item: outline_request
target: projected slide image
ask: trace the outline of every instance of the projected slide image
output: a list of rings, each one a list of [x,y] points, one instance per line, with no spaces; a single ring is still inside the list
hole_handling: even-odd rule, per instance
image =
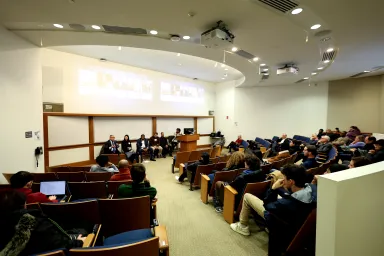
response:
[[[185,102],[198,103],[203,101],[204,99],[204,89],[192,84],[174,84],[163,82],[161,82],[161,100],[164,101]]]
[[[79,93],[82,95],[89,95],[112,96],[120,98],[139,99],[151,100],[153,96],[153,82],[146,77],[131,73],[122,71],[96,68],[89,68],[87,69],[80,69],[78,72],[78,83]]]

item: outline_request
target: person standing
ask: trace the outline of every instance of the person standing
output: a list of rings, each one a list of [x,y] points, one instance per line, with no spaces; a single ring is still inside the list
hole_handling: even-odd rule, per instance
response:
[[[137,153],[139,157],[140,155],[142,160],[142,156],[143,152],[147,152],[149,151],[150,156],[150,160],[153,161],[157,161],[154,158],[153,149],[149,146],[149,142],[148,139],[146,139],[144,134],[142,134],[140,139],[137,140]]]
[[[114,135],[110,135],[110,137],[108,141],[106,142],[104,147],[105,149],[105,153],[108,154],[118,154],[120,153],[118,149],[119,148],[119,144],[118,143],[115,139],[115,137]]]
[[[127,159],[132,163],[136,158],[136,153],[133,151],[129,136],[130,135],[125,135],[123,140],[122,143],[122,150],[125,154]]]

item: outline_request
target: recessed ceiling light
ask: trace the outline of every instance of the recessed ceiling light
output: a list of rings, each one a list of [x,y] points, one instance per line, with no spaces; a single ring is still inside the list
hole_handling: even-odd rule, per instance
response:
[[[177,52],[177,56],[180,56],[182,54],[178,53]]]
[[[297,8],[295,9],[290,13],[294,15],[295,15],[300,13],[304,10],[301,8]]]
[[[264,75],[268,76],[269,74],[270,73],[265,73],[262,75]]]
[[[264,68],[266,69],[263,69],[263,71],[268,71],[268,68]]]
[[[100,30],[101,29],[100,26],[96,25],[92,25],[91,27],[96,30]]]
[[[315,72],[313,72],[312,75],[317,75],[317,73]]]
[[[238,48],[236,47],[234,47],[230,50],[233,52],[239,51],[238,50]]]
[[[323,67],[319,67],[316,69],[320,70],[325,69]]]
[[[309,79],[309,77],[304,77],[306,78],[302,78],[305,80]]]
[[[155,30],[150,30],[150,34],[155,35],[157,35],[159,33]]]
[[[179,63],[177,64],[180,66],[183,64]]]
[[[190,39],[190,36],[183,36],[183,39],[187,40]]]
[[[261,64],[260,65],[260,66],[264,66],[267,65],[263,63]]]
[[[311,29],[314,30],[315,30],[321,27],[321,25],[320,24],[316,24],[312,26]]]
[[[221,64],[221,67],[225,67],[225,64]]]
[[[254,57],[253,60],[255,62],[256,62],[260,59],[258,57]]]
[[[332,48],[328,48],[327,51],[329,53],[335,50]]]
[[[365,73],[370,73],[372,71],[362,71]]]
[[[325,60],[322,62],[327,63],[331,62],[329,61],[331,60]]]
[[[226,78],[223,77],[222,79],[224,80]]]
[[[228,69],[229,68],[225,68],[226,72]]]
[[[121,46],[120,46],[118,46],[118,50],[120,50],[121,52],[122,48]]]
[[[59,24],[53,24],[54,27],[59,28],[63,28],[63,25]]]

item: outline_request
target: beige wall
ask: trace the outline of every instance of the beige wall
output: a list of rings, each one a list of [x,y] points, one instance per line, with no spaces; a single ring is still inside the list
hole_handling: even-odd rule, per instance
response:
[[[364,132],[384,132],[384,76],[372,76],[370,77],[351,79],[347,79],[329,82],[328,99],[328,104],[327,127],[333,129],[337,127],[343,130],[347,130],[352,125],[356,125]]]

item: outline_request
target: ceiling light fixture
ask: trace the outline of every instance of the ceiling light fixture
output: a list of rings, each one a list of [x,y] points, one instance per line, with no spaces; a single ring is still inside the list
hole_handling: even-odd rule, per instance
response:
[[[253,60],[255,62],[256,62],[260,59],[258,57],[254,57]]]
[[[184,41],[185,40],[189,40],[190,38],[190,36],[183,36]]]
[[[264,66],[267,65],[263,63],[261,64],[260,65],[260,66]]]
[[[297,8],[293,10],[292,10],[291,14],[295,15],[300,13],[304,10],[301,8]]]
[[[333,49],[335,48],[328,48],[327,51],[329,53],[335,50]]]
[[[221,64],[221,67],[225,67],[225,64]]]
[[[315,72],[313,72],[312,75],[317,75],[317,73]]]
[[[180,66],[183,64],[179,63],[177,64]]]
[[[302,79],[307,80],[310,79],[308,78],[310,77],[306,77]]]
[[[59,24],[53,24],[54,27],[59,28],[63,28],[63,25]]]
[[[236,47],[234,47],[230,50],[233,52],[239,51],[238,50],[238,48]]]
[[[179,53],[177,53],[178,58],[181,54]],[[216,65],[217,67],[217,64]]]
[[[323,67],[319,67],[316,69],[320,70],[325,69]]]
[[[320,24],[316,24],[312,26],[311,29],[314,30],[315,30],[321,27],[321,25]]]
[[[157,35],[159,33],[155,30],[150,30],[150,34],[155,35]]]
[[[331,62],[329,61],[331,60],[325,60],[322,62],[327,63]]]
[[[269,73],[265,73],[262,75],[269,76]]]
[[[365,73],[370,73],[372,71],[362,71]]]
[[[122,49],[122,47],[120,46],[118,46],[118,50],[121,51]]]
[[[102,28],[100,26],[96,25],[92,25],[91,27],[96,30],[100,30]]]
[[[229,68],[225,68],[226,72],[228,69]]]
[[[263,71],[268,71],[268,68],[264,68],[266,69],[263,69]]]
[[[224,80],[226,78],[223,77],[222,79]]]

